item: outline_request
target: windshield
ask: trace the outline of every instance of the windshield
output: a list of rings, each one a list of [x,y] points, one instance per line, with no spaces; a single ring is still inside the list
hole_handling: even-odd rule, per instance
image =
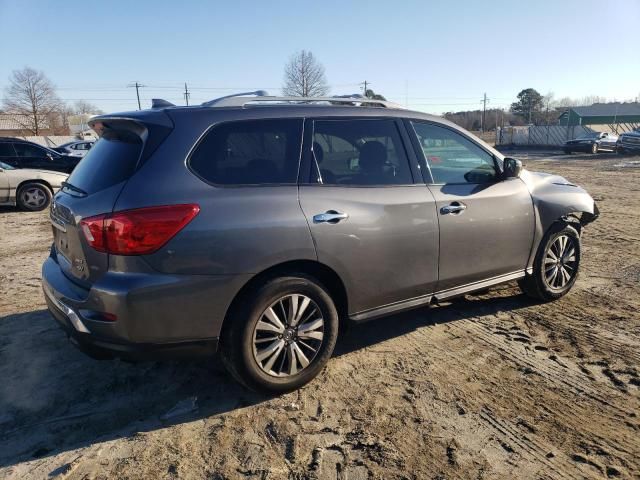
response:
[[[4,169],[5,170],[12,170],[16,169],[14,167],[2,162],[0,162],[0,168]]]

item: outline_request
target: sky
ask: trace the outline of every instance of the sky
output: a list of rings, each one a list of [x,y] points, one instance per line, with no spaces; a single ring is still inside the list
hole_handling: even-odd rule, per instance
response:
[[[235,92],[258,89],[280,95],[285,64],[295,51],[310,50],[323,65],[332,94],[360,93],[365,79],[375,92],[412,109],[433,113],[477,109],[485,92],[489,99],[488,108],[508,108],[520,90],[531,87],[543,94],[552,92],[556,98],[598,95],[615,101],[640,97],[640,0],[509,0],[323,1],[211,1],[113,0],[109,2],[0,0],[0,91],[2,96],[12,71],[27,66],[44,71],[57,88],[58,95],[69,104],[81,98],[108,112],[137,109],[134,81],[140,82],[143,107],[149,107],[151,98],[163,98],[174,103],[184,103],[182,92],[186,81],[194,104]]]

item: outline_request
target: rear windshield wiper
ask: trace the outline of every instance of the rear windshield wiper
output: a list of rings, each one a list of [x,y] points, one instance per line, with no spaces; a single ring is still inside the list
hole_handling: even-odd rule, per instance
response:
[[[88,193],[81,189],[73,185],[66,181],[62,181],[61,186],[63,187],[78,193],[82,196],[86,196],[89,194]]]

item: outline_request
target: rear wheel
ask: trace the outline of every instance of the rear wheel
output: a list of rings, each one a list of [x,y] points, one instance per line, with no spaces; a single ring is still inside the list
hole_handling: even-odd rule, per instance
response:
[[[551,301],[559,298],[567,294],[576,281],[579,269],[581,254],[581,246],[579,234],[573,226],[565,223],[559,223],[551,227],[541,242],[535,259],[532,274],[519,281],[519,285],[524,292],[531,297],[545,301]]]
[[[39,183],[27,183],[19,188],[16,197],[16,202],[19,208],[30,211],[41,211],[48,207],[51,201],[52,193],[47,186]]]
[[[226,321],[230,323],[223,333],[221,350],[225,365],[235,378],[252,390],[275,392],[284,392],[298,388],[312,380],[323,368],[332,354],[336,342],[338,330],[338,315],[333,302],[326,290],[317,280],[300,274],[272,279],[245,296],[232,311]]]

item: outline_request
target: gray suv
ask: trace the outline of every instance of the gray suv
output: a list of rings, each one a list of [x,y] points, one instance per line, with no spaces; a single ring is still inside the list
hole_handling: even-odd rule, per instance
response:
[[[249,388],[280,392],[300,387],[317,375],[330,358],[342,323],[369,320],[517,279],[525,293],[547,302],[565,295],[576,281],[580,262],[582,228],[599,214],[590,194],[561,177],[523,170],[519,161],[502,155],[457,126],[440,118],[406,110],[385,102],[354,97],[304,98],[267,97],[254,92],[215,100],[199,106],[177,107],[158,99],[150,110],[95,117],[91,122],[101,138],[78,165],[51,205],[54,242],[41,274],[48,309],[78,347],[94,357],[144,357],[165,354],[211,354],[218,350],[231,373]]]

